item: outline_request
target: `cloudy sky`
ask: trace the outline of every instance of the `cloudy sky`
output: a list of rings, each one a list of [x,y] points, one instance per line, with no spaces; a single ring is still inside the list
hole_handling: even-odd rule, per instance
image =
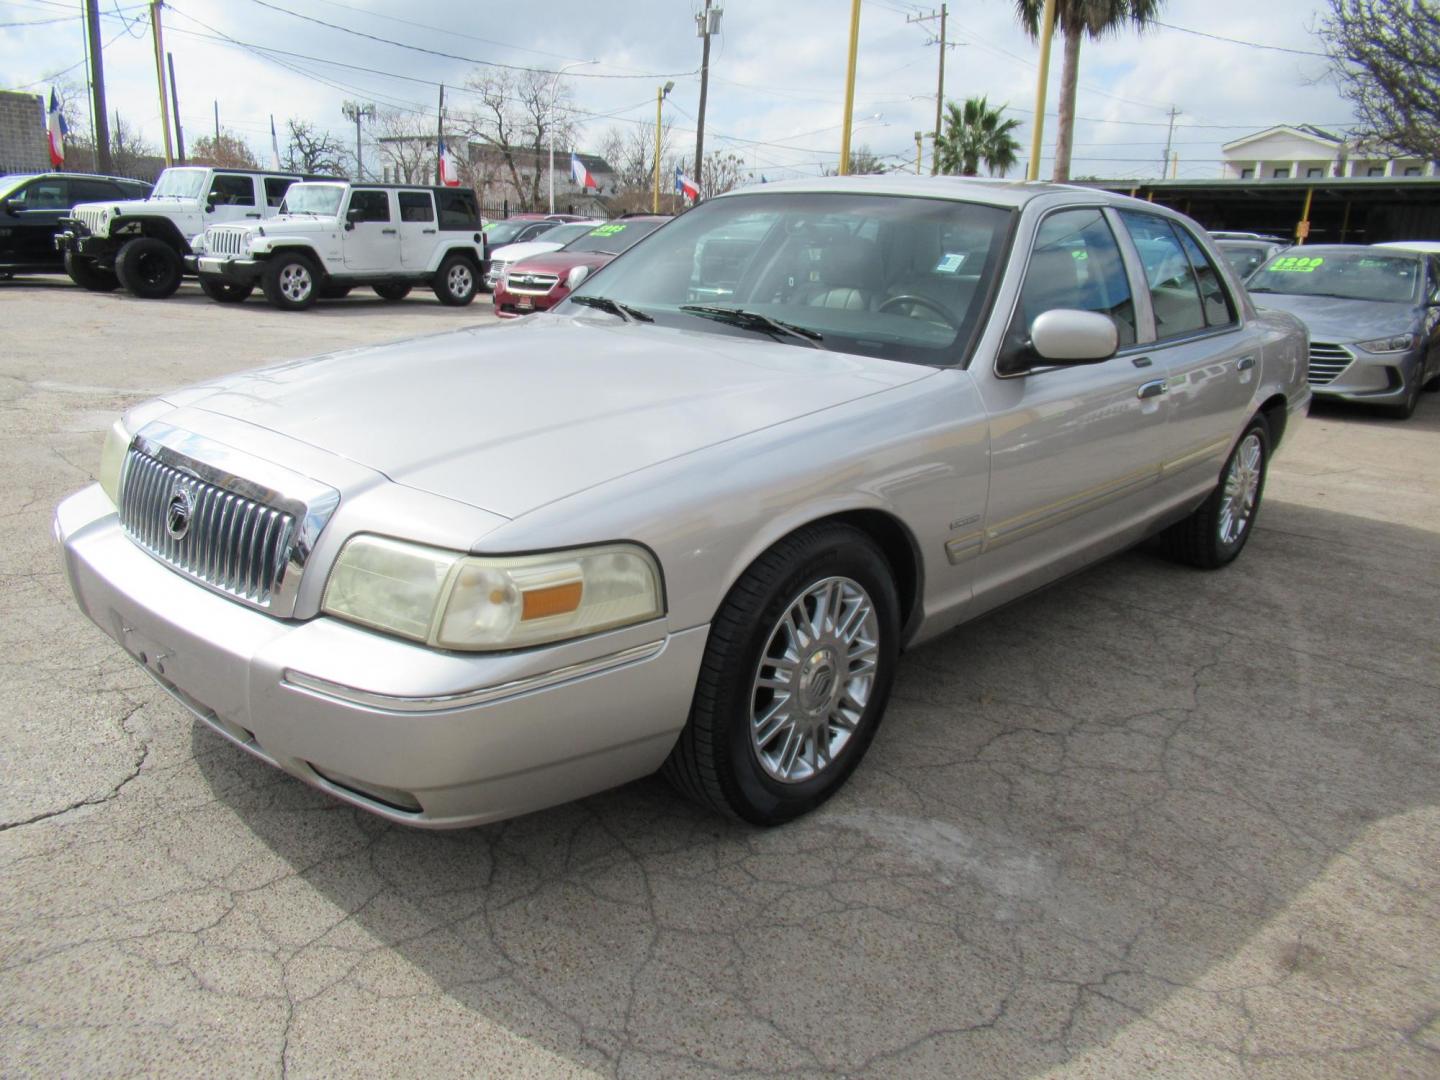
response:
[[[189,139],[211,132],[216,101],[222,125],[267,151],[269,118],[301,117],[353,139],[339,111],[346,98],[433,114],[439,82],[455,87],[482,62],[557,69],[575,63],[566,79],[587,116],[580,149],[594,149],[608,126],[653,125],[656,84],[672,78],[678,85],[666,108],[681,144],[692,141],[699,94],[700,42],[695,35],[696,0],[545,0],[166,0],[165,45],[174,57],[185,132]],[[1352,114],[1329,80],[1315,33],[1326,0],[1167,0],[1162,25],[1141,36],[1129,32],[1083,47],[1073,176],[1142,177],[1159,175],[1171,108],[1179,109],[1173,138],[1182,178],[1218,176],[1221,143],[1276,123],[1311,123],[1342,129]],[[849,9],[848,0],[724,0],[723,30],[712,46],[706,146],[740,153],[747,168],[771,178],[815,173],[838,160]],[[934,127],[938,23],[906,20],[939,8],[896,0],[864,0],[853,140],[896,162],[914,163],[914,130]],[[1015,25],[1012,0],[955,0],[950,7],[945,93],[950,100],[983,94],[1022,121],[1018,136],[1028,152],[1038,50]],[[45,93],[53,80],[84,77],[81,0],[0,0],[0,88]],[[99,0],[109,103],[158,145],[160,126],[146,4],[138,0]],[[1048,120],[1042,175],[1048,177],[1055,122]],[[1058,40],[1051,75],[1051,112],[1060,68]],[[1201,31],[1248,44],[1215,40],[1189,31]]]

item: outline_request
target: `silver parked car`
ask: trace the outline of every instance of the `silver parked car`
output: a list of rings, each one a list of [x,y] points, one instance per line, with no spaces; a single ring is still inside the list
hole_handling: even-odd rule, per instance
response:
[[[1270,457],[1308,405],[1304,329],[1287,314],[1258,314],[1193,222],[1163,208],[1088,189],[942,178],[875,177],[772,184],[715,198],[661,228],[589,279],[551,314],[288,364],[171,394],[129,411],[105,441],[98,483],[61,503],[55,520],[69,578],[82,609],[201,721],[248,752],[348,802],[409,825],[458,826],[492,821],[585,795],[661,769],[695,800],[754,823],[779,823],[818,805],[854,770],[880,724],[901,651],[1157,532],[1177,558],[1206,569],[1230,562],[1252,535]]]
[[[1412,416],[1422,390],[1440,390],[1440,255],[1389,247],[1353,245],[1318,245],[1292,249],[1270,260],[1246,281],[1259,306],[1291,312],[1306,324],[1311,334],[1309,383],[1317,396],[1381,407],[1400,420]]]
[[[1271,257],[1287,248],[1287,243],[1262,240],[1220,238],[1215,240],[1215,246],[1238,277],[1243,281]]]

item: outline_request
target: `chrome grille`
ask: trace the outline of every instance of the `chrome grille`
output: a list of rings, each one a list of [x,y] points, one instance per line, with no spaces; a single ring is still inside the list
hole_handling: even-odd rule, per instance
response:
[[[288,567],[295,538],[295,520],[291,514],[204,481],[132,448],[127,457],[119,508],[122,527],[143,548],[178,571],[257,607],[268,609]],[[177,540],[167,528],[172,500],[183,490],[193,501],[188,530]]]
[[[206,253],[212,255],[240,255],[243,250],[243,241],[248,230],[241,228],[212,228],[205,233],[205,245]]]
[[[1313,341],[1310,346],[1309,358],[1308,381],[1313,386],[1325,385],[1335,380],[1350,364],[1354,358],[1353,354],[1341,345]]]
[[[511,272],[507,277],[506,286],[509,291],[517,294],[542,296],[548,294],[558,281],[558,276],[553,274],[521,273]]]
[[[78,219],[91,234],[100,234],[100,229],[106,212],[104,208],[88,208],[76,207],[73,212],[74,217]]]

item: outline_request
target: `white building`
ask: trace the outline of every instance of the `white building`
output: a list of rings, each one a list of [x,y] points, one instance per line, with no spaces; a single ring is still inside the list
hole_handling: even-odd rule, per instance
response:
[[[1440,176],[1440,164],[1412,158],[1383,158],[1354,151],[1343,137],[1312,125],[1279,125],[1232,141],[1223,146],[1222,178],[1243,180],[1268,179],[1305,179],[1341,176],[1352,177],[1407,177]]]

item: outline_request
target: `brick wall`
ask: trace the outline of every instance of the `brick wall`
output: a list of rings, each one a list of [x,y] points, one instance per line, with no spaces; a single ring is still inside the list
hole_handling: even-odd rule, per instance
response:
[[[44,99],[39,95],[6,91],[0,91],[0,174],[8,173],[45,171],[50,168],[45,122]]]

